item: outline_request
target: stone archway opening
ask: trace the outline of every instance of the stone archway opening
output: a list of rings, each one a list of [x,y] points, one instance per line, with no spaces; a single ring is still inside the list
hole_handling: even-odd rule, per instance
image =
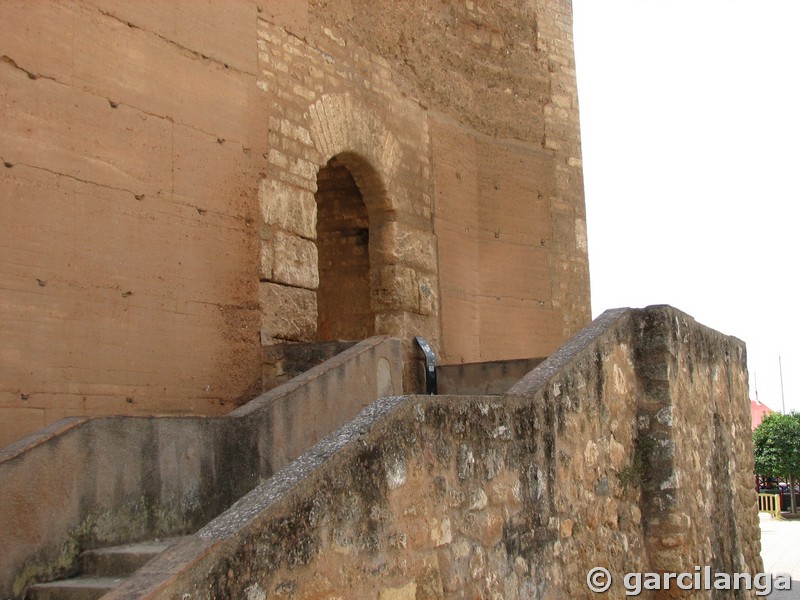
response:
[[[375,334],[375,317],[371,304],[370,267],[370,219],[364,197],[349,168],[338,157],[334,157],[318,172],[315,198],[317,206],[317,235],[316,242],[318,254],[319,284],[317,291],[317,324],[316,341],[335,340],[363,340]]]

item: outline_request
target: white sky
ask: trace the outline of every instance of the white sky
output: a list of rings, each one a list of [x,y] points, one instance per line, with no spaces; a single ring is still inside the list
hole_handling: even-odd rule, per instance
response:
[[[700,322],[747,342],[751,391],[757,378],[759,399],[775,410],[781,411],[781,391],[778,360],[781,356],[786,410],[800,410],[800,328],[798,324],[798,242],[800,187],[800,0],[573,0],[575,48],[579,95],[594,316],[611,307],[669,304],[690,314]]]

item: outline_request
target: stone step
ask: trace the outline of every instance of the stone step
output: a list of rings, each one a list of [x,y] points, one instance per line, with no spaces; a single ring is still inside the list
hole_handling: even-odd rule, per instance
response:
[[[36,584],[28,588],[26,596],[27,600],[95,600],[117,587],[126,577],[79,577],[66,580]]]
[[[26,596],[27,600],[93,600],[99,598],[119,585],[127,577],[143,566],[147,562],[162,552],[179,538],[170,538],[161,540],[134,543],[90,550],[81,554],[81,575],[75,578],[33,585],[28,590]]]
[[[167,539],[127,544],[118,546],[102,548],[87,551],[82,554],[81,575],[96,577],[124,577],[131,574],[143,566],[148,561],[162,552],[178,538]]]

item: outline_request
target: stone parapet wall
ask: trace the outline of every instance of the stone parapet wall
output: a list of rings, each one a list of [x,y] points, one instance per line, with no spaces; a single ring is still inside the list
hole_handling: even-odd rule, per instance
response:
[[[0,451],[0,598],[21,597],[28,583],[56,579],[75,570],[80,550],[194,532],[239,498],[349,420],[377,397],[402,393],[402,348],[399,340],[379,337],[366,340],[223,417],[128,417],[74,418],[63,421]]]
[[[486,597],[513,598],[595,598],[586,586],[586,572],[595,565],[607,568],[617,582],[609,597],[624,597],[623,573],[657,570],[693,572],[695,564],[727,572],[760,572],[756,496],[750,484],[753,467],[747,407],[747,381],[743,343],[696,324],[690,317],[668,307],[608,311],[501,397],[434,396],[383,399],[251,493],[195,535],[180,541],[107,598],[258,598],[287,596],[300,599],[336,597],[390,599]],[[698,592],[694,597],[711,597],[711,592]]]

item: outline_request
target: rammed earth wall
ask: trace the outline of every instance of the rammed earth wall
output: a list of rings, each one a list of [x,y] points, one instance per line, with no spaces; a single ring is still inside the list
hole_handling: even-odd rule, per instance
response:
[[[468,2],[369,0],[233,0],[229,2],[147,3],[94,0],[32,2],[0,1],[0,239],[4,240],[0,274],[0,447],[63,417],[132,414],[223,415],[261,392],[262,345],[343,338],[326,326],[341,320],[337,311],[359,313],[356,338],[381,333],[402,339],[410,359],[413,336],[424,335],[444,364],[547,356],[590,320],[587,245],[570,6],[567,0]],[[358,286],[319,269],[318,216],[326,219],[320,230],[355,242],[365,267]],[[367,216],[317,210],[317,201],[336,202],[337,192],[314,197],[332,158],[352,175],[359,191],[347,206],[364,206]],[[349,255],[344,251],[326,262],[346,266]]]
[[[627,571],[693,571],[698,564],[724,573],[761,571],[755,494],[751,485],[752,464],[744,344],[695,323],[692,318],[667,306],[607,312],[502,396],[393,397],[381,400],[194,535],[175,546],[108,597],[121,598],[334,597],[391,599],[484,597],[515,598],[594,598],[586,586],[586,571],[595,566],[607,567],[617,582],[609,597],[623,597],[622,577]],[[693,597],[711,598],[704,590]]]

